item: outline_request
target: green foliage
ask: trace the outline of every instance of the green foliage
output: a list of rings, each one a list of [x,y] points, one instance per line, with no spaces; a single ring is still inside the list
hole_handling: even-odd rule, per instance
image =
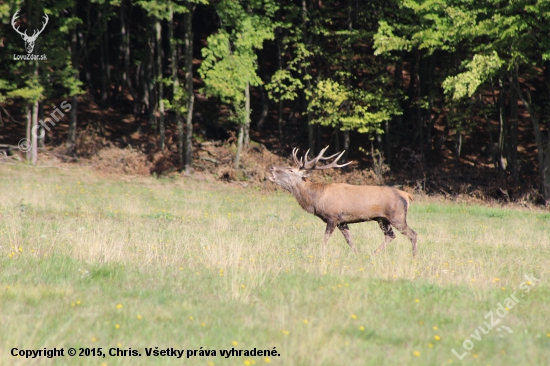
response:
[[[187,112],[187,91],[179,85],[179,81],[175,81],[178,83],[177,88],[173,88],[173,94],[171,99],[162,99],[164,105],[165,111],[171,110],[176,111],[181,115]],[[156,82],[170,87],[174,85],[174,80],[170,77],[166,77],[164,78],[157,78]]]
[[[411,51],[414,44],[409,40],[402,37],[396,36],[394,33],[394,27],[390,26],[385,20],[381,20],[379,24],[378,32],[374,35],[374,41],[375,55],[381,55],[385,53],[389,53],[391,51]]]
[[[304,85],[301,79],[294,77],[291,71],[287,69],[282,69],[275,72],[271,78],[270,83],[266,84],[265,87],[268,92],[269,98],[277,102],[284,100],[293,100],[298,97],[298,91],[304,89]]]
[[[219,2],[217,9],[224,25],[223,29],[207,38],[208,46],[201,51],[204,58],[199,69],[199,73],[205,82],[204,92],[208,95],[217,96],[224,102],[233,105],[234,113],[231,119],[238,123],[245,123],[246,119],[244,113],[245,90],[248,85],[256,86],[263,83],[256,72],[257,67],[255,50],[262,48],[265,40],[269,40],[274,38],[273,28],[277,25],[267,16],[259,13],[260,8],[268,15],[276,10],[275,2],[269,1],[253,1],[248,4],[249,11],[238,2],[229,0]]]
[[[256,85],[260,84],[261,80],[256,73],[256,56],[250,52],[252,50],[246,47],[242,49],[235,43],[231,44],[230,35],[223,31],[208,37],[208,47],[203,49],[204,60],[199,71],[206,83],[205,92],[209,95],[213,95],[219,97],[223,102],[230,103],[240,104],[244,102],[244,90],[247,84]],[[240,38],[240,35],[236,35],[235,38]]]
[[[428,55],[438,50],[455,53],[462,42],[479,36],[479,28],[476,23],[478,18],[483,18],[486,12],[483,8],[467,0],[455,2],[451,2],[428,0],[400,0],[398,9],[405,14],[390,24],[387,20],[380,20],[378,30],[374,37],[375,56],[395,51],[402,51],[425,50]]]
[[[293,53],[293,58],[289,60],[286,68],[276,71],[272,77],[270,82],[265,87],[268,92],[269,98],[277,102],[284,100],[293,100],[298,97],[298,92],[303,91],[309,99],[311,92],[306,87],[305,83],[313,77],[304,71],[310,66],[309,58],[315,54],[308,45],[300,41],[293,43],[293,38],[286,40],[285,50]],[[283,26],[290,27],[291,23],[287,23]],[[296,31],[295,35],[299,35],[300,31]]]
[[[15,87],[15,86],[11,84],[7,81],[2,79],[0,79],[0,103],[4,103],[8,100],[8,96],[5,94],[8,92],[16,88]]]
[[[314,42],[312,34],[323,33],[323,28],[316,23],[311,21],[317,19],[312,13],[308,12],[304,13],[301,7],[291,3],[284,6],[285,16],[283,20],[278,24],[283,33],[289,34],[281,40],[283,48],[283,53],[289,57],[284,64],[273,74],[270,81],[265,87],[268,93],[268,97],[276,102],[287,100],[295,100],[302,92],[305,96],[308,102],[311,97],[311,91],[308,87],[311,83],[313,76],[311,70],[311,59],[315,56],[319,57],[324,55],[324,51],[318,44]]]
[[[495,50],[491,55],[474,55],[473,59],[464,62],[465,66],[468,70],[455,76],[450,76],[443,82],[442,86],[447,94],[451,94],[453,99],[459,99],[465,96],[471,97],[478,89],[480,85],[500,70],[504,62],[498,55]]]
[[[361,133],[384,133],[380,126],[381,123],[391,119],[392,115],[400,114],[398,107],[395,103],[388,99],[380,96],[383,92],[375,93],[370,93],[360,89],[346,87],[333,80],[327,79],[321,81],[313,88],[312,99],[309,105],[309,110],[314,113],[315,117],[311,123],[319,123],[326,126],[339,127],[344,130],[356,130]]]
[[[181,14],[189,12],[189,7],[193,5],[208,4],[210,0],[186,0],[182,1],[164,0],[159,1],[145,0],[138,0],[135,4],[144,9],[147,14],[152,17],[164,20],[170,20],[171,13],[176,14]],[[121,6],[118,2],[115,6]]]
[[[169,0],[156,1],[144,0],[139,0],[135,3],[147,12],[148,15],[160,19],[168,20],[171,12],[175,14],[180,13],[184,13],[189,11],[186,4],[191,3],[207,3],[207,0],[199,1],[192,1],[186,0],[184,4]]]
[[[31,103],[57,97],[65,97],[83,93],[83,83],[77,79],[75,69],[80,66],[72,64],[69,44],[72,30],[83,23],[81,18],[64,15],[71,13],[72,8],[75,4],[75,0],[65,0],[52,3],[45,7],[40,3],[14,4],[13,8],[6,6],[0,6],[0,22],[11,28],[11,18],[16,9],[21,10],[23,15],[29,12],[29,6],[34,6],[34,12],[40,15],[39,19],[35,19],[35,25],[43,22],[42,14],[47,14],[50,18],[44,31],[37,40],[34,53],[46,54],[47,59],[39,61],[3,60],[3,66],[7,72],[3,75],[0,84],[0,103],[11,103],[18,99],[22,99],[27,103]],[[16,32],[10,31],[5,34],[7,54],[21,54],[25,52],[21,38]],[[21,30],[27,26],[23,24]],[[33,33],[30,29],[28,33]]]
[[[7,93],[7,98],[21,98],[25,100],[29,103],[31,103],[42,100],[43,96],[44,88],[40,84],[38,78],[32,77],[25,80],[25,87],[20,87],[11,91]]]
[[[386,20],[381,20],[374,38],[375,55],[382,55],[397,51],[425,50],[427,55],[437,51],[454,53],[459,59],[463,59],[462,66],[465,71],[455,75],[448,75],[442,85],[443,89],[455,99],[473,95],[484,82],[500,70],[510,70],[519,65],[533,65],[541,60],[550,59],[550,41],[536,32],[529,31],[533,28],[546,34],[550,29],[550,4],[546,1],[532,2],[525,0],[514,2],[503,2],[499,1],[477,2],[462,0],[452,2],[428,0],[403,0],[399,2],[400,9],[408,12],[409,16],[391,24]],[[457,55],[462,50],[467,51]]]

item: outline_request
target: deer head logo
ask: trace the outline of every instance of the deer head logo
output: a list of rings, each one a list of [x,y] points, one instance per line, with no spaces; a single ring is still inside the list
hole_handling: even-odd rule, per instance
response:
[[[41,30],[34,30],[32,36],[27,36],[27,30],[24,32],[19,31],[19,26],[15,27],[15,23],[18,16],[19,10],[13,15],[11,23],[13,28],[17,33],[21,35],[25,43],[25,47],[28,54],[32,53],[34,48],[35,42],[37,38],[42,32],[45,28],[49,20],[48,16],[44,13],[45,22],[43,22],[43,26]]]

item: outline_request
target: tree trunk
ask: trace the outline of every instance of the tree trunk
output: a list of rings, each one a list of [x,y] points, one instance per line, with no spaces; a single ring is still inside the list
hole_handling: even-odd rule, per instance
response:
[[[394,79],[394,88],[396,92],[400,91],[402,89],[403,79],[403,60],[401,54],[395,64]],[[403,115],[395,115],[393,118],[396,127],[399,132],[403,129]],[[404,103],[402,98],[399,103],[402,110],[404,107]]]
[[[282,129],[283,123],[283,105],[282,101],[279,101],[278,106],[278,125],[279,137],[279,141],[282,149],[284,143],[283,132],[283,127]]]
[[[345,151],[342,157],[342,162],[347,162],[348,160],[349,151],[350,145],[350,135],[349,130],[344,130],[343,133],[344,141],[344,145],[343,147]]]
[[[97,95],[97,87],[92,76],[92,72],[90,64],[89,56],[86,56],[83,63],[85,76],[87,85],[89,90],[92,97],[96,97]]]
[[[109,54],[110,50],[109,41],[109,32],[107,24],[104,35],[104,37],[103,46],[105,50],[105,60],[104,58],[105,63],[104,65],[105,69],[107,84],[107,102],[109,102],[109,97],[111,89],[111,76],[110,59]]]
[[[241,124],[239,127],[238,137],[237,146],[237,151],[234,162],[234,169],[237,170],[239,169],[240,157],[242,151],[244,135],[244,125]]]
[[[539,168],[541,179],[541,193],[544,199],[547,206],[550,205],[550,120],[548,120],[546,143],[546,149],[542,158],[543,168],[541,169],[539,165]],[[550,60],[545,61],[545,78],[547,89],[547,99],[550,103]],[[540,158],[540,152],[539,154],[539,160]]]
[[[165,135],[164,112],[164,85],[161,80],[163,76],[162,53],[162,26],[159,18],[155,18],[155,31],[156,37],[155,41],[156,45],[156,61],[157,69],[156,74],[157,78],[156,78],[158,93],[157,92],[158,99],[159,111],[159,148],[162,152],[165,147]]]
[[[75,148],[76,138],[77,116],[78,99],[78,95],[72,95],[71,108],[69,115],[69,125],[67,138],[66,145],[67,150],[72,152]],[[70,49],[72,61],[73,71],[73,76],[77,81],[79,78],[79,73],[78,68],[79,62],[77,36],[77,32],[76,28],[72,30],[71,40],[71,44]],[[73,9],[73,17],[76,16],[76,5]]]
[[[308,109],[309,102],[309,98],[304,94],[304,108],[307,112],[307,116],[306,120],[308,135],[308,147],[311,153],[314,154],[316,153],[315,145],[316,141],[316,130],[315,126],[311,123],[312,117],[312,113]],[[311,94],[312,87],[311,81],[308,79],[306,82],[307,88]],[[307,74],[307,70],[306,72],[303,74]]]
[[[193,124],[192,126],[194,101],[193,82],[193,36],[192,27],[193,13],[196,6],[192,5],[184,16],[185,28],[185,66],[187,106],[186,134],[185,151],[185,170],[186,174],[191,174],[192,170],[192,142]]]
[[[259,88],[261,99],[261,106],[260,117],[257,123],[257,129],[259,133],[262,130],[268,115],[269,107],[269,100],[267,96],[267,94],[263,85],[260,85]]]
[[[317,123],[316,125],[315,123],[315,151],[318,152],[323,149],[322,142],[322,129],[321,125]]]
[[[376,148],[379,154],[383,152],[383,147],[382,134],[375,132]]]
[[[136,114],[138,113],[139,105],[139,97],[135,91],[133,87],[130,75],[130,31],[128,27],[128,19],[127,15],[130,11],[129,6],[132,4],[129,1],[127,6],[127,0],[122,0],[120,6],[121,37],[121,52],[123,56],[123,62],[124,68],[122,74],[122,79],[123,83],[122,88],[126,87],[131,95],[133,100],[133,113]]]
[[[259,67],[258,69],[260,78],[261,78],[264,84],[259,86],[258,89],[260,93],[261,101],[261,107],[260,116],[256,125],[257,131],[261,131],[263,128],[266,119],[268,115],[269,103],[269,99],[267,98],[267,94],[263,85],[268,83],[269,81],[266,75],[265,70],[265,63],[263,50],[258,51],[259,59]]]
[[[248,82],[247,83],[245,89],[245,110],[244,131],[244,135],[243,139],[244,147],[248,150],[250,143],[250,90],[250,86]]]
[[[433,109],[435,96],[434,87],[434,82],[435,56],[431,55],[429,58],[428,71],[427,70],[428,78],[427,86],[428,100],[428,108],[425,115],[425,137],[423,149],[422,151],[426,154],[426,160],[431,160],[431,155],[433,143],[432,142],[432,133],[435,124],[441,113],[437,112],[432,116]]]
[[[122,65],[122,54],[119,52],[117,60],[114,63],[114,68],[115,72],[113,77],[114,87],[112,90],[111,105],[116,107],[117,109],[122,106],[123,94],[124,85],[121,78],[122,76],[120,72],[117,71],[122,68],[118,65]],[[119,46],[119,51],[120,51],[120,44]]]
[[[102,107],[106,107],[108,102],[110,85],[110,73],[108,59],[108,46],[106,45],[108,37],[107,32],[104,32],[101,38],[101,44],[99,45],[100,51],[100,80],[101,84],[100,97],[100,104]],[[100,19],[102,17],[102,13],[100,11],[99,15]]]
[[[519,180],[518,173],[517,158],[518,124],[518,108],[517,104],[518,96],[518,92],[515,87],[512,87],[510,91],[510,157],[511,157],[509,166],[513,180],[517,183]],[[513,72],[511,83],[517,86],[517,65]]]
[[[508,156],[506,147],[507,131],[508,129],[506,123],[505,114],[504,109],[505,111],[505,98],[504,94],[505,92],[504,83],[502,77],[499,77],[499,95],[498,99],[499,119],[499,130],[498,153],[498,159],[497,159],[499,166],[502,171],[506,170],[508,162],[506,158]]]
[[[491,123],[488,117],[485,109],[485,105],[483,101],[483,98],[481,93],[478,94],[478,99],[480,104],[483,111],[483,115],[486,122],[488,133],[490,146],[489,150],[491,155],[491,159],[494,165],[495,169],[498,169],[498,165],[496,159],[497,153],[495,149]]]
[[[38,127],[39,133],[39,137],[38,142],[39,148],[45,148],[46,131],[42,124]],[[39,104],[38,115],[39,121],[43,121],[44,119],[44,111],[43,104],[41,101]]]
[[[308,146],[311,153],[315,155],[315,134],[316,130],[311,123],[312,117],[311,113],[308,109],[309,102],[309,98],[304,94],[304,108],[307,113],[307,117],[306,124],[307,122],[308,140]],[[308,27],[308,15],[307,4],[306,0],[301,0],[302,22],[302,37],[306,46],[309,46],[309,40],[307,31]],[[312,89],[312,86],[310,78],[307,78],[306,83],[306,87],[310,93]],[[303,67],[303,75],[304,79],[308,75],[308,71],[307,67]]]
[[[32,138],[31,133],[32,123],[32,104],[27,102],[26,107],[26,121],[27,119],[26,128],[26,144],[24,144],[20,145],[20,148],[24,148],[26,150],[22,150],[24,151],[26,156],[26,160],[29,161],[31,160],[31,154],[30,149],[32,149]]]
[[[537,146],[538,158],[539,174],[541,182],[540,189],[540,193],[544,200],[546,205],[550,204],[550,136],[548,136],[548,140],[545,147],[540,127],[538,117],[532,106],[532,100],[529,88],[526,88],[526,97],[520,89],[517,78],[512,78],[511,80],[512,86],[515,90],[529,113],[533,126],[534,133]]]
[[[156,77],[155,73],[156,71],[154,66],[155,62],[155,30],[152,25],[155,24],[155,19],[148,17],[148,28],[149,30],[147,38],[148,44],[148,49],[146,49],[144,58],[146,62],[144,66],[145,67],[144,74],[145,78],[144,86],[146,84],[148,100],[147,104],[148,106],[148,120],[156,135],[157,132],[157,121],[156,119],[157,103],[155,83]]]
[[[168,35],[170,47],[171,63],[172,87],[172,100],[175,110],[175,118],[178,134],[177,144],[178,158],[180,167],[184,167],[184,134],[183,121],[180,110],[181,106],[181,102],[179,94],[179,89],[180,87],[178,75],[178,61],[179,59],[177,43],[174,37],[174,15],[172,6],[170,4],[169,12],[168,31]]]
[[[460,130],[457,130],[455,136],[455,149],[456,147],[455,154],[455,167],[459,169],[459,165],[460,161],[459,161],[461,153],[462,143],[462,134]]]
[[[418,50],[412,53],[411,60],[409,64],[409,83],[407,93],[408,98],[405,100],[403,108],[403,119],[407,128],[411,120],[412,120],[411,111],[412,108],[411,105],[414,99],[415,90],[416,74],[416,70],[417,58]]]
[[[339,152],[340,151],[340,137],[339,135],[340,131],[338,127],[335,127],[333,133],[334,139],[334,143],[335,151]]]
[[[391,145],[389,127],[389,121],[385,121],[384,124],[385,144],[385,156],[386,164],[391,167]]]
[[[547,206],[550,205],[550,138],[548,138],[546,149],[543,153],[542,166],[542,170],[539,166],[539,168],[541,179],[541,189],[540,187],[541,194]]]
[[[447,115],[445,119],[445,127],[443,133],[438,139],[434,141],[433,148],[434,151],[438,151],[446,141],[449,135],[450,129],[450,115]],[[449,114],[452,112],[450,110]]]
[[[36,132],[37,131],[38,119],[38,111],[39,107],[38,105],[38,101],[35,101],[32,106],[32,124],[31,131],[34,133],[31,133],[31,157],[32,165],[36,165],[37,161],[38,141],[38,136]]]
[[[138,88],[139,92],[140,102],[140,109],[142,113],[148,112],[147,113],[149,119],[149,112],[150,108],[149,103],[150,100],[149,95],[149,89],[148,66],[148,60],[149,54],[147,51],[143,56],[141,62],[138,63],[136,73],[136,84]]]
[[[418,144],[418,150],[422,155],[424,152],[424,142],[425,138],[424,133],[425,117],[425,113],[424,108],[419,105],[416,108],[416,123],[415,134],[417,134]],[[419,79],[418,92],[418,101],[423,101],[423,98],[427,95],[426,90],[427,81],[426,72],[426,66],[427,62],[419,54],[418,65],[418,75]]]
[[[69,128],[67,138],[66,149],[72,152],[75,149],[76,139],[77,117],[78,96],[74,94],[71,99],[71,109],[69,115]]]
[[[309,147],[311,153],[315,155],[315,140],[316,142],[315,135],[315,126],[311,124],[311,112],[307,111],[307,116],[306,123],[307,121],[308,141],[308,149]],[[307,101],[306,104],[307,106]]]
[[[274,33],[276,34],[277,52],[278,70],[283,70],[283,61],[282,57],[283,49],[283,34],[282,30],[279,26]],[[283,102],[279,99],[278,106],[278,121],[279,141],[282,149],[284,144],[283,131]],[[280,21],[281,19],[281,13],[279,10],[277,13],[277,20]]]

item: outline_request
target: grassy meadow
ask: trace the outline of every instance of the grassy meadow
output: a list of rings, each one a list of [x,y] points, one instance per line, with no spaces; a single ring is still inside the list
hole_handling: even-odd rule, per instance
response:
[[[0,365],[340,365],[548,365],[550,361],[550,214],[525,210],[447,203],[420,198],[411,205],[408,224],[419,233],[419,257],[412,259],[410,242],[399,233],[384,253],[372,258],[371,253],[383,242],[383,235],[376,222],[350,225],[360,255],[354,255],[337,229],[326,247],[322,244],[325,223],[303,211],[289,194],[193,180],[188,178],[105,178],[83,168],[40,168],[0,165],[0,346]],[[142,357],[67,357],[67,348],[138,350]],[[488,312],[494,311],[515,291],[518,301],[488,334],[479,331]],[[65,348],[65,357],[29,359],[11,356],[11,349],[38,349]],[[280,356],[221,357],[220,350],[275,349]],[[146,356],[145,348],[185,350],[183,358]],[[216,356],[199,356],[199,350],[216,350]],[[460,360],[452,351],[462,355],[472,343],[471,350]],[[196,355],[186,359],[187,350],[197,350]],[[526,274],[541,280],[527,283]]]

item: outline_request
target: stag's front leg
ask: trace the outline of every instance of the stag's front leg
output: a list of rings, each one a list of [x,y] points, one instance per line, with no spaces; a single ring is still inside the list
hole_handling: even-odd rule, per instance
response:
[[[375,255],[379,252],[385,249],[386,245],[392,241],[396,237],[391,227],[390,223],[387,219],[381,218],[377,220],[379,224],[380,227],[384,233],[385,237],[384,242],[374,251],[373,255]]]
[[[353,251],[357,254],[357,250],[352,240],[351,235],[349,228],[347,224],[339,224],[338,227],[342,233],[346,240],[349,245]]]
[[[324,244],[326,245],[330,237],[334,231],[336,227],[336,222],[331,220],[327,220],[327,224],[324,236]]]

